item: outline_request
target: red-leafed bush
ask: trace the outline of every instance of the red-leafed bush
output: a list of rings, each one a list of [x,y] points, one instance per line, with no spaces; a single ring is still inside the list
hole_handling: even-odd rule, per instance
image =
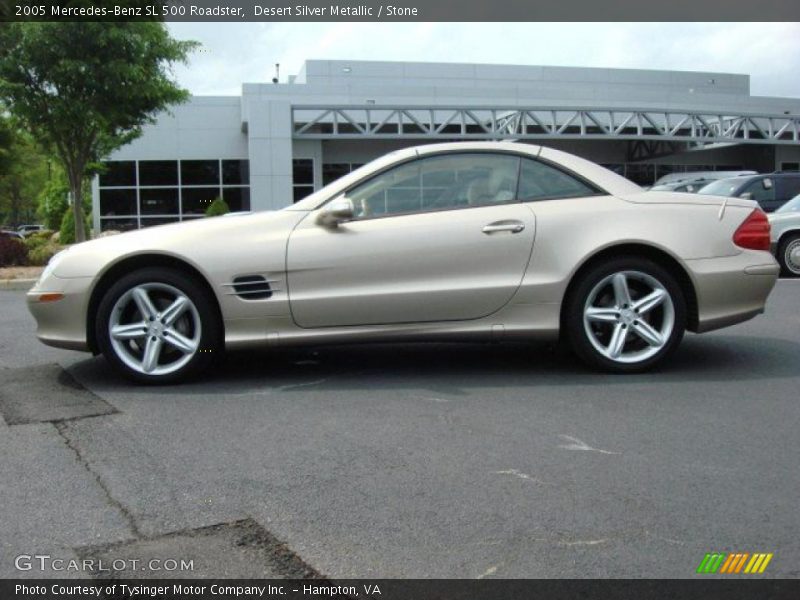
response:
[[[20,240],[4,237],[0,237],[0,267],[13,266],[24,266],[27,262],[27,249],[24,243]]]

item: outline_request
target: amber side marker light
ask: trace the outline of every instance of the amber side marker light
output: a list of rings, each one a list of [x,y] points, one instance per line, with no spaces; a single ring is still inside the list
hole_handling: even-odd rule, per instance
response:
[[[53,302],[58,301],[64,298],[64,294],[60,293],[43,293],[38,298],[38,302]]]

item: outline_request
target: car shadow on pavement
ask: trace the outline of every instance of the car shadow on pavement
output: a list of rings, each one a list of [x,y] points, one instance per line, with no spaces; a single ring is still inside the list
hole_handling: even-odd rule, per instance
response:
[[[193,395],[256,393],[265,389],[288,393],[301,393],[309,390],[430,389],[459,394],[470,388],[526,386],[593,385],[615,386],[648,383],[736,381],[799,377],[800,371],[800,343],[784,339],[721,335],[687,336],[674,355],[659,369],[642,374],[618,375],[596,372],[585,367],[570,353],[557,344],[374,344],[295,349],[237,351],[229,353],[214,372],[199,380],[172,386],[136,386],[115,375],[102,357],[77,362],[69,368],[70,373],[89,388],[98,391],[115,391]]]

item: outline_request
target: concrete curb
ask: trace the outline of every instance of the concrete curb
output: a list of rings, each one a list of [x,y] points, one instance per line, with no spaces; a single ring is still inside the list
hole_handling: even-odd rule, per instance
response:
[[[2,279],[0,282],[0,290],[5,290],[12,291],[14,290],[27,291],[36,283],[37,279]]]

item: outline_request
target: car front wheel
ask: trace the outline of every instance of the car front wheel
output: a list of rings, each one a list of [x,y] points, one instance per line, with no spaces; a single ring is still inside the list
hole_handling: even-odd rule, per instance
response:
[[[685,331],[686,305],[680,286],[668,271],[650,260],[635,258],[617,258],[590,268],[577,283],[567,300],[564,325],[572,349],[585,363],[612,372],[639,372],[651,368],[668,356],[679,344]]]
[[[782,275],[790,277],[800,277],[800,234],[791,234],[782,240],[778,249],[777,257],[781,267]]]
[[[149,268],[135,271],[121,278],[110,287],[101,300],[97,314],[96,335],[101,352],[116,369],[129,378],[141,383],[165,384],[177,382],[206,371],[222,347],[221,325],[216,308],[208,291],[191,277],[179,271],[165,268]]]

